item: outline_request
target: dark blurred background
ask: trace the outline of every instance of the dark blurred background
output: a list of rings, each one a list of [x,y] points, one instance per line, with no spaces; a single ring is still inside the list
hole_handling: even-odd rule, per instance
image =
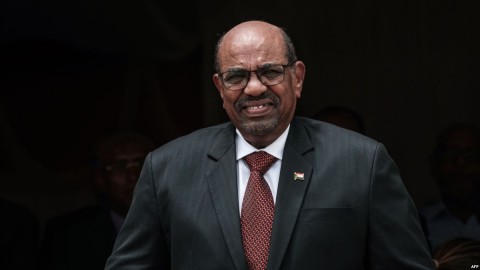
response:
[[[219,96],[212,82],[214,45],[219,35],[241,21],[253,19],[265,20],[284,27],[293,39],[299,57],[307,66],[306,82],[296,115],[311,116],[324,107],[335,105],[348,107],[358,112],[364,119],[367,135],[384,143],[400,168],[403,179],[418,206],[438,197],[437,188],[430,175],[428,159],[438,132],[453,122],[478,123],[480,108],[478,41],[478,16],[471,2],[449,0],[357,1],[339,0],[317,1],[304,0],[226,1],[140,1],[84,0],[58,1],[2,0],[0,8],[0,195],[26,205],[43,221],[50,217],[82,206],[92,201],[90,167],[92,150],[98,139],[117,131],[135,131],[152,138],[158,145],[202,127],[226,121]]]

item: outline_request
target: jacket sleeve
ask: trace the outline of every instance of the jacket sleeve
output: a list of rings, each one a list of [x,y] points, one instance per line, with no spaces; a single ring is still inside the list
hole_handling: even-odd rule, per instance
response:
[[[165,237],[161,227],[158,205],[157,190],[155,184],[155,175],[152,162],[152,154],[150,153],[146,158],[140,177],[135,189],[133,200],[124,224],[116,240],[112,254],[107,261],[105,270],[114,270],[133,269],[137,270],[156,269],[170,269],[170,258]]]
[[[421,228],[416,208],[401,180],[397,167],[382,144],[378,144],[372,166],[370,186],[368,239],[367,244],[367,269],[377,270],[384,269],[434,269],[433,264],[424,235]]]

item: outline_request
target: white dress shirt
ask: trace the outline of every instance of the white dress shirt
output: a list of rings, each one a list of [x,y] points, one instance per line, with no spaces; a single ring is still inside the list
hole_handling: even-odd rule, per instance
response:
[[[439,201],[435,203],[421,208],[420,207],[419,212],[424,218],[427,231],[427,237],[433,249],[445,241],[452,238],[459,237],[465,237],[475,239],[480,241],[480,221],[473,215],[464,223],[450,213],[442,201]]]
[[[270,145],[262,149],[257,149],[246,141],[242,136],[238,129],[236,131],[236,139],[235,137],[236,149],[237,173],[238,177],[237,181],[238,187],[239,208],[241,214],[241,209],[244,195],[250,175],[250,170],[243,158],[251,153],[262,150],[277,158],[277,159],[267,172],[263,175],[270,188],[275,204],[279,180],[282,158],[285,144],[290,126],[288,126],[281,136]]]

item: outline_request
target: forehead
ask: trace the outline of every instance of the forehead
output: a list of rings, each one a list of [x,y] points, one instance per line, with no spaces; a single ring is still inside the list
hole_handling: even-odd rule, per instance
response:
[[[479,147],[480,143],[480,141],[478,135],[473,132],[469,130],[456,130],[448,134],[448,135],[445,141],[445,145],[448,147],[453,148],[468,148]]]
[[[106,162],[115,160],[128,159],[132,158],[134,159],[139,158],[143,158],[147,154],[149,150],[147,146],[141,143],[133,142],[125,143],[113,146],[100,157],[103,162]]]
[[[234,67],[253,68],[253,67],[268,63],[285,64],[286,56],[286,50],[283,37],[278,29],[272,28],[264,29],[266,28],[242,28],[240,29],[235,29],[225,35],[224,39],[220,45],[218,57],[219,63],[222,68],[229,67]]]

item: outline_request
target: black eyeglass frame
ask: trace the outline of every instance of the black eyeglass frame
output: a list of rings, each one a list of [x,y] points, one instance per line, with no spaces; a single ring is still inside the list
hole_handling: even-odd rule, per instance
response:
[[[107,172],[125,172],[130,169],[133,168],[140,169],[143,167],[143,163],[144,163],[143,159],[138,159],[140,160],[126,161],[119,161],[108,164],[104,166],[104,170]]]
[[[226,89],[230,91],[238,91],[244,89],[248,84],[251,78],[251,73],[255,73],[257,77],[257,78],[263,85],[268,86],[272,86],[277,85],[283,82],[285,78],[285,72],[288,67],[292,67],[294,63],[288,63],[284,65],[278,64],[267,64],[261,67],[251,71],[243,69],[233,69],[225,71],[226,72],[217,73],[222,83],[222,84],[225,88]],[[227,86],[224,80],[224,76],[223,75],[230,72],[235,72],[233,71],[241,72],[245,72],[249,74],[246,81],[243,86],[238,88],[239,89],[232,89],[230,88],[237,86],[235,85]],[[266,83],[262,81],[263,75],[262,77],[261,72],[267,71],[268,69],[272,67],[276,67],[277,66],[281,66],[282,68],[282,79],[279,81],[272,84],[270,83]]]

